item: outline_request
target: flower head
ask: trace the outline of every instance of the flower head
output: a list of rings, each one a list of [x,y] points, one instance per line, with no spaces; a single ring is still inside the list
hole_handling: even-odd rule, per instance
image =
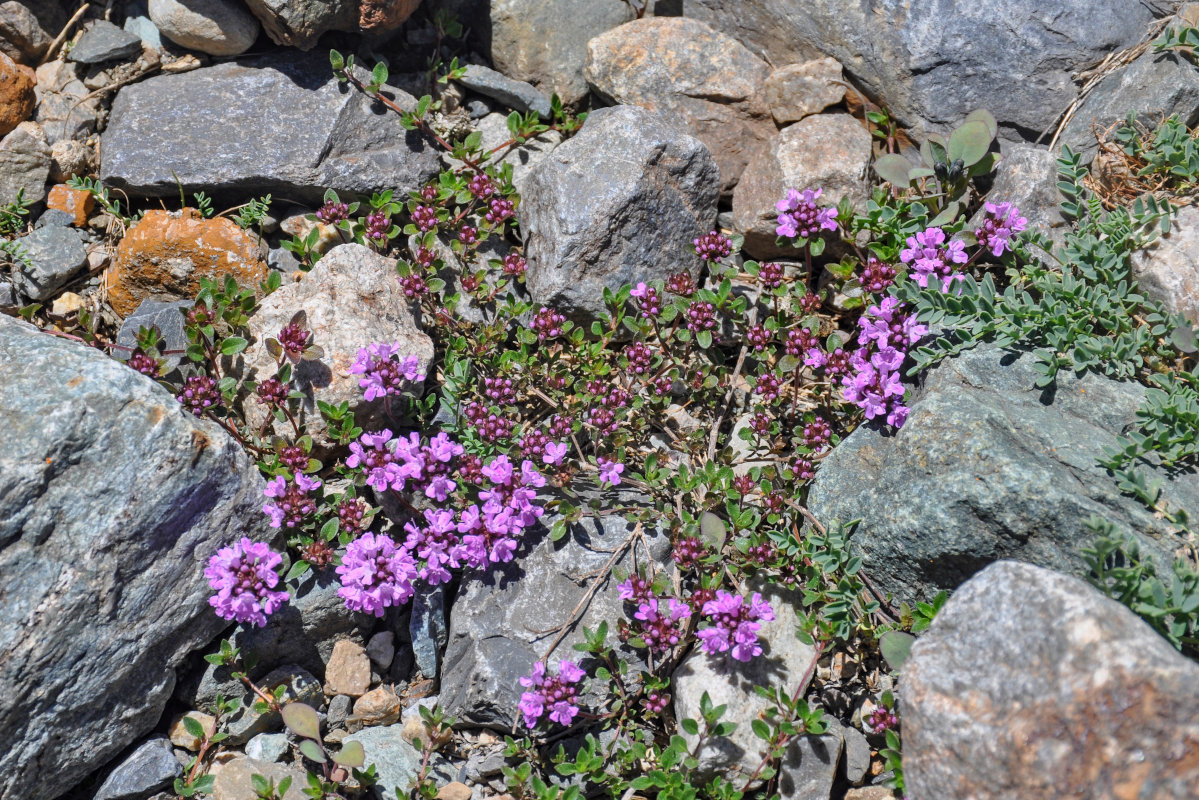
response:
[[[244,537],[231,547],[222,548],[210,558],[204,573],[216,595],[210,598],[209,603],[223,619],[260,626],[266,625],[267,616],[290,598],[287,592],[273,591],[280,581],[276,571],[282,563],[281,555],[272,551],[267,544],[254,542]]]
[[[838,226],[836,220],[836,209],[832,207],[819,208],[816,203],[822,193],[822,188],[806,189],[802,192],[795,189],[789,189],[785,198],[776,204],[776,208],[779,212],[776,232],[779,237],[810,239],[818,236],[821,230],[836,230]]]
[[[382,618],[385,608],[405,603],[413,594],[412,582],[416,577],[416,568],[410,553],[400,547],[387,535],[367,532],[350,543],[336,571],[341,578],[342,586],[338,593],[344,600],[348,609],[372,614]]]
[[[418,356],[412,355],[394,361],[392,356],[397,356],[402,348],[401,342],[396,344],[374,343],[359,350],[356,360],[349,369],[349,373],[363,376],[359,381],[360,388],[364,389],[364,399],[370,401],[390,395],[398,395],[404,387],[404,381],[413,382],[423,379]]]
[[[744,597],[717,590],[714,598],[704,603],[702,613],[713,624],[697,633],[705,653],[731,652],[733,658],[740,661],[749,661],[763,652],[757,638],[761,622],[774,620],[773,608],[756,591],[747,603]]]
[[[545,662],[536,662],[530,675],[519,678],[520,684],[530,690],[523,692],[518,707],[528,728],[533,729],[539,720],[548,710],[550,720],[568,726],[578,713],[578,685],[586,675],[573,661],[564,659],[559,662],[558,675],[547,675]]]

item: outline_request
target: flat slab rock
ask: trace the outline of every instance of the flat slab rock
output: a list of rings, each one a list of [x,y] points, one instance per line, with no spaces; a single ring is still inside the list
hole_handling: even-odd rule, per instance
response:
[[[278,193],[299,200],[319,201],[326,188],[362,194],[388,187],[402,192],[415,188],[437,173],[438,157],[416,132],[403,130],[398,116],[362,94],[338,85],[325,57],[291,54],[235,61],[176,75],[158,76],[123,88],[117,95],[103,139],[102,179],[106,185],[147,196],[178,195],[180,182],[185,192]],[[397,89],[387,89],[392,99],[405,109],[415,107],[416,99]]]
[[[903,756],[907,792],[920,800],[996,800],[1011,798],[1195,798],[1199,780],[1199,666],[1181,655],[1129,610],[1079,580],[1029,565],[1001,561],[978,574],[950,599],[905,661],[899,691],[903,712]]]
[[[208,606],[209,588],[202,567],[218,548],[243,535],[265,541],[273,535],[261,512],[263,480],[246,452],[214,424],[194,418],[158,384],[93,349],[41,333],[28,324],[0,314],[0,550],[0,681],[7,689],[0,698],[0,728],[6,732],[6,745],[0,749],[0,799],[56,798],[157,725],[175,684],[175,669],[187,654],[207,644],[225,625]]]

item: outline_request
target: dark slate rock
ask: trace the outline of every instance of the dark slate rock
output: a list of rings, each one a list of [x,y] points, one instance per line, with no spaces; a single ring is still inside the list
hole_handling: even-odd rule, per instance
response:
[[[19,262],[14,276],[18,287],[23,294],[36,301],[46,300],[87,266],[87,257],[82,232],[73,228],[49,226],[37,229],[16,241],[24,248],[32,267]]]
[[[361,93],[342,88],[332,76],[327,58],[290,53],[263,59],[245,59],[176,75],[158,76],[123,88],[115,99],[103,142],[102,178],[106,184],[140,195],[178,195],[177,174],[185,192],[276,193],[298,200],[318,203],[327,187],[345,193],[366,193],[388,187],[403,192],[421,185],[438,171],[438,155],[416,132],[403,130],[399,117]],[[384,90],[404,108],[415,107],[415,99],[398,90]]]
[[[538,527],[528,531],[515,560],[464,580],[451,610],[449,642],[445,652],[440,695],[442,707],[463,723],[505,730],[513,726],[522,689],[518,682],[543,655],[589,586],[583,578],[600,569],[635,528],[621,516],[586,516],[568,529],[568,534],[556,543],[549,540],[548,529],[559,516],[547,511]],[[596,628],[600,621],[620,618],[625,611],[614,580],[610,575],[594,596],[581,618],[568,632],[548,659],[553,669],[561,658],[579,658],[572,645],[582,641],[582,627]],[[648,499],[632,491],[591,492],[570,502],[580,505],[592,499],[606,507],[614,505],[646,505]],[[650,556],[664,569],[670,562],[670,541],[660,530],[643,529]],[[647,558],[644,548],[639,545],[636,563],[627,550],[614,568],[630,572]],[[631,649],[624,654],[635,670],[639,658]]]
[[[1077,152],[1093,155],[1097,149],[1096,130],[1101,133],[1125,118],[1129,112],[1135,112],[1147,125],[1176,113],[1189,128],[1199,122],[1199,71],[1189,57],[1177,52],[1156,53],[1149,50],[1130,64],[1104,77],[1078,106],[1059,139],[1059,143],[1067,145]]]
[[[121,59],[129,59],[140,55],[142,48],[141,38],[135,34],[120,28],[108,21],[100,20],[92,25],[79,39],[71,49],[67,57],[68,61],[90,65]]]
[[[4,5],[4,13],[0,15],[0,51],[19,63],[35,66],[69,18],[64,0],[9,0]]]
[[[164,388],[94,349],[40,332],[28,324],[0,315],[0,530],[0,684],[0,726],[6,737],[0,752],[0,799],[55,798],[158,725],[175,682],[175,670],[187,654],[208,644],[227,624],[212,612],[203,566],[216,551],[241,535],[264,541],[276,535],[261,515],[263,481],[251,457],[216,425],[188,414]],[[53,753],[54,769],[46,769],[48,755]]]
[[[38,229],[49,226],[64,227],[69,227],[73,225],[75,219],[74,215],[60,209],[50,208],[42,213],[34,224],[34,229]]]
[[[160,51],[163,47],[161,34],[157,27],[149,18],[148,5],[148,0],[129,0],[125,5],[125,20],[123,26],[124,30],[138,36],[143,45]]]
[[[1098,63],[1108,54],[1139,43],[1155,17],[1174,11],[1171,0],[1058,0],[1049,11],[1041,0],[979,0],[970,4],[968,13],[955,0],[937,0],[918,4],[878,3],[844,0],[806,3],[795,0],[687,0],[685,12],[736,38],[776,66],[802,62],[826,54],[842,62],[849,77],[905,125],[940,130],[959,124],[975,108],[990,109],[1006,132],[1036,135],[1053,126],[1077,93],[1071,74]]]
[[[1108,798],[1192,798],[1199,783],[1199,666],[1181,655],[1134,614],[1080,580],[1028,565],[1002,561],[987,568],[956,592],[916,644],[904,665],[898,690],[903,710],[903,761],[907,794],[926,800],[1075,797]]]
[[[533,168],[525,184],[519,213],[529,264],[525,282],[535,304],[551,306],[579,322],[590,320],[603,310],[603,288],[615,290],[623,284],[666,278],[682,266],[696,263],[692,240],[709,231],[716,214],[719,174],[709,150],[698,140],[672,127],[663,116],[634,106],[619,106],[593,111],[578,134],[561,145]]]
[[[463,106],[472,120],[477,120],[482,118],[493,112],[494,109],[485,101],[477,98],[466,101]]]
[[[192,307],[192,301],[179,301],[169,302],[150,300],[144,300],[131,315],[124,320],[118,332],[117,341],[118,348],[113,351],[113,356],[123,361],[128,359],[137,343],[137,334],[141,328],[157,328],[161,336],[159,350],[168,364],[173,368],[183,360],[188,343],[184,326],[185,318],[182,312]],[[168,351],[180,351],[172,354]]]
[[[1003,559],[1024,561],[1065,572],[1086,573],[1079,547],[1092,537],[1083,524],[1093,513],[1107,517],[1137,537],[1144,551],[1170,562],[1178,541],[1138,500],[1120,494],[1114,480],[1096,461],[1135,420],[1146,390],[1138,384],[1119,382],[1092,374],[1079,378],[1060,373],[1054,390],[1036,390],[1032,357],[981,345],[931,370],[905,425],[894,435],[866,425],[857,429],[824,460],[811,489],[808,506],[821,522],[863,520],[850,541],[879,590],[906,601],[953,589],[991,562]],[[1199,475],[1185,473],[1163,478],[1163,498],[1172,505],[1199,509]]]
[[[413,598],[409,628],[415,665],[425,677],[435,678],[438,673],[439,661],[438,655],[447,644],[446,605],[446,594],[444,584],[435,587],[419,589]]]
[[[170,785],[176,777],[182,776],[183,769],[174,755],[170,741],[165,736],[148,739],[112,771],[96,793],[93,800],[140,800]]]
[[[552,115],[550,99],[527,82],[514,80],[490,68],[479,65],[468,65],[463,76],[457,81],[467,88],[496,100],[515,110],[522,112],[534,111],[544,118],[548,118]]]
[[[18,301],[18,297],[15,287],[10,281],[4,280],[0,280],[0,307],[8,307],[17,305]]]
[[[259,19],[270,38],[278,44],[295,47],[304,51],[312,50],[320,36],[329,30],[358,31],[360,8],[359,0],[246,0],[246,4],[254,15]]]

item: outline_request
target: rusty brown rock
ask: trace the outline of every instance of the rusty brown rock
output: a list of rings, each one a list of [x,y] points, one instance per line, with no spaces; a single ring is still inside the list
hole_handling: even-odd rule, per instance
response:
[[[440,787],[436,795],[436,800],[469,800],[472,796],[472,792],[470,787],[460,782],[455,781]]]
[[[402,25],[421,5],[421,0],[362,0],[359,12],[359,26],[362,31],[375,34],[385,33],[393,31]]]
[[[180,211],[150,211],[127,233],[118,246],[116,263],[108,278],[109,302],[118,314],[126,316],[134,311],[143,299],[167,300],[192,299],[199,290],[201,277],[219,278],[231,274],[242,287],[255,289],[267,277],[268,269],[261,257],[258,242],[229,219],[221,217],[206,220],[196,209],[186,208]]]
[[[15,129],[21,122],[28,120],[33,111],[35,102],[35,81],[28,73],[28,69],[23,69],[6,55],[0,52],[0,137]]]
[[[842,65],[834,59],[825,57],[800,64],[792,64],[775,70],[767,79],[764,86],[765,100],[777,124],[786,124],[820,112],[826,108],[841,102],[846,93]]]
[[[94,198],[91,193],[81,189],[73,189],[64,184],[58,184],[51,188],[46,201],[47,207],[60,210],[72,215],[72,224],[81,227],[85,226],[95,204]]]
[[[1007,561],[991,565],[957,590],[905,661],[900,686],[905,781],[908,793],[923,800],[985,800],[1005,798],[1195,798],[1199,782],[1199,666],[1181,655],[1129,610],[1078,579],[1026,564]]]
[[[849,114],[831,113],[810,116],[778,132],[768,148],[759,153],[748,165],[733,195],[733,225],[736,231],[745,235],[744,248],[747,254],[759,258],[794,255],[793,248],[776,246],[776,205],[789,189],[823,188],[820,203],[832,205],[847,196],[856,210],[863,213],[868,194],[866,171],[871,155],[871,138],[865,128]]]
[[[636,105],[661,113],[704,143],[712,153],[720,171],[722,193],[730,193],[748,163],[758,153],[764,150],[775,129],[761,91],[770,73],[770,66],[734,39],[694,19],[661,17],[634,20],[592,39],[588,45],[588,59],[584,74],[594,91],[618,104]]]
[[[363,726],[391,725],[399,720],[402,706],[400,699],[390,688],[380,686],[364,694],[355,701],[353,707],[353,713],[359,720]]]

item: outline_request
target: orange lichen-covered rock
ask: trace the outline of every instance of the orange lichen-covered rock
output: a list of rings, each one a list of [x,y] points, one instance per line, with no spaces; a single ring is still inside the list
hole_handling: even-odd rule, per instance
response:
[[[81,227],[85,226],[94,206],[94,198],[90,192],[80,189],[73,189],[64,184],[58,184],[51,188],[46,201],[47,207],[63,211],[73,216],[72,224]]]
[[[6,55],[0,53],[0,137],[16,128],[18,124],[28,119],[32,113],[35,103],[34,81],[27,69],[23,69]]]
[[[199,291],[201,277],[219,278],[227,274],[232,275],[242,287],[255,289],[267,277],[269,270],[263,259],[256,239],[227,218],[205,219],[196,209],[186,208],[179,211],[149,211],[127,234],[118,245],[116,262],[108,277],[109,302],[120,316],[128,316],[144,299],[167,300],[190,299]]]

